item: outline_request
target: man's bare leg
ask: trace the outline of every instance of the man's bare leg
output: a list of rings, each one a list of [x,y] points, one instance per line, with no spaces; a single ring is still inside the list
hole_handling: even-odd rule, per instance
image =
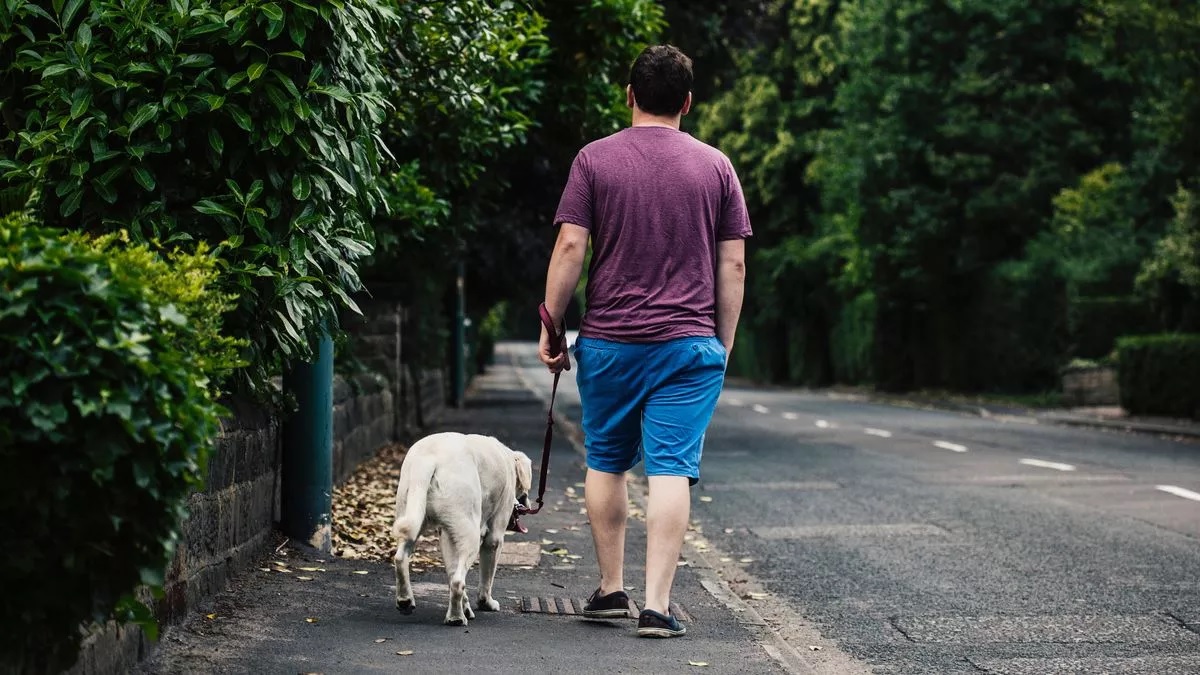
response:
[[[647,512],[646,609],[668,614],[670,596],[680,551],[690,517],[690,490],[688,477],[676,476],[650,476]]]
[[[628,511],[628,492],[624,474],[614,474],[602,472],[589,468],[585,480],[585,501],[601,574],[600,593],[606,595],[623,589],[624,546]]]

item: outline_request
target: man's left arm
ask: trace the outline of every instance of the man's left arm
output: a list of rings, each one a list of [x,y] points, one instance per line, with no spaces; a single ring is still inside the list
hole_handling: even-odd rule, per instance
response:
[[[564,317],[569,303],[581,276],[590,233],[588,229],[565,221],[561,226],[550,261],[547,276],[545,298],[544,302],[560,336],[565,328]],[[549,337],[543,325],[541,332],[539,355],[542,361],[551,371],[556,372],[570,368],[569,358],[564,348],[557,357],[551,359]]]

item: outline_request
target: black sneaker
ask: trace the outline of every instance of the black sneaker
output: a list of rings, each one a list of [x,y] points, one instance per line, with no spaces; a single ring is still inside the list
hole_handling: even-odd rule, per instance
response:
[[[591,596],[582,611],[583,616],[590,618],[629,618],[629,596],[623,591],[618,591],[605,595],[600,595],[600,589],[598,588]]]
[[[639,637],[666,638],[684,636],[686,629],[674,616],[662,614],[653,610],[645,609],[640,612],[637,633]]]

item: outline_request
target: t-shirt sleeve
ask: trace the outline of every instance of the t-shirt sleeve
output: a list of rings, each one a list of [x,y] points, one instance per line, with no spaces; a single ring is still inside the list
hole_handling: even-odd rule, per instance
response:
[[[717,228],[717,239],[721,241],[747,238],[752,236],[752,231],[744,197],[739,179],[732,165],[727,163],[726,167],[727,175],[727,185],[722,206],[721,218]]]
[[[590,169],[584,153],[580,152],[576,156],[572,164],[567,182],[562,194],[552,223],[557,226],[565,222],[591,229],[593,209],[592,178]]]

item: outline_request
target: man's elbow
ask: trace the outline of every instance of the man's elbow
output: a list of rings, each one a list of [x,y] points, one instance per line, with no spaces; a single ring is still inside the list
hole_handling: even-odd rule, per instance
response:
[[[556,257],[567,260],[577,260],[582,261],[586,254],[589,236],[588,229],[568,223],[563,223],[560,227],[560,231],[556,241],[555,250]]]
[[[728,260],[722,260],[720,264],[720,270],[722,275],[732,281],[741,282],[745,281],[746,271],[746,265],[744,259],[730,259]]]

